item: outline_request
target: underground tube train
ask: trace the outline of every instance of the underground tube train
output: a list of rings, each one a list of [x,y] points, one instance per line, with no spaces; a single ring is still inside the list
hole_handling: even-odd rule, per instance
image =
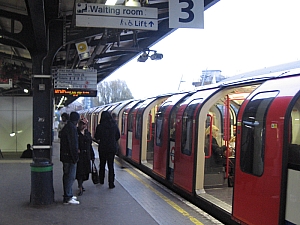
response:
[[[128,100],[78,112],[89,120],[89,129],[94,136],[96,125],[100,122],[101,112],[106,110],[115,114],[121,135],[119,142],[120,147],[119,156],[176,192],[205,211],[226,224],[300,224],[300,70],[295,69],[287,71],[281,71],[258,75],[232,77],[215,84],[203,86],[196,90],[189,92],[184,92],[162,95],[140,100]]]

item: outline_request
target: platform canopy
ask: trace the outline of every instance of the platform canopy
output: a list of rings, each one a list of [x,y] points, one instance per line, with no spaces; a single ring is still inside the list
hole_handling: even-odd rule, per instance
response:
[[[52,56],[50,64],[46,59],[40,65],[42,73],[52,73],[53,70],[62,69],[75,69],[92,68],[97,70],[97,81],[98,83],[110,75],[120,67],[165,37],[174,31],[174,28],[169,28],[169,0],[117,0],[115,4],[121,7],[127,6],[152,8],[157,10],[157,17],[154,22],[157,28],[145,29],[145,21],[152,22],[147,20],[139,19],[133,28],[113,26],[111,24],[113,20],[107,20],[107,27],[100,26],[98,27],[78,26],[76,23],[76,17],[78,4],[91,6],[89,5],[94,4],[105,5],[106,0],[0,0],[0,96],[6,96],[13,95],[15,96],[32,95],[32,73],[33,64],[32,55],[48,58]],[[215,4],[218,0],[204,0],[204,10]],[[76,99],[76,97],[69,97],[63,105],[68,105]],[[129,19],[123,18],[122,24],[128,25]],[[55,103],[58,104],[60,96],[55,99]],[[151,15],[153,17],[153,11],[149,10]],[[191,46],[187,39],[188,46]],[[29,92],[24,92],[25,88]]]

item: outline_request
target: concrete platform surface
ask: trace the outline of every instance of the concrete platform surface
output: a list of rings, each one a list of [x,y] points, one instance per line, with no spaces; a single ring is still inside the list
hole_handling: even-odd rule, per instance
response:
[[[0,158],[0,225],[7,225],[11,224],[18,225],[43,225],[53,224],[62,225],[92,224],[111,225],[137,225],[142,224],[153,225],[160,224],[164,225],[185,224],[222,224],[197,208],[190,205],[168,190],[164,188],[147,176],[141,173],[127,164],[125,169],[121,168],[118,162],[115,163],[116,180],[114,189],[109,189],[106,179],[104,185],[93,185],[91,179],[83,183],[86,190],[83,195],[78,197],[80,205],[64,205],[62,201],[63,190],[62,185],[62,164],[59,160],[59,143],[53,142],[53,171],[54,203],[46,206],[38,206],[30,204],[31,180],[31,170],[30,163],[33,161],[29,159],[20,159],[16,157],[8,157]],[[74,194],[77,194],[77,181],[75,181],[73,187]],[[98,165],[98,159],[96,159]]]

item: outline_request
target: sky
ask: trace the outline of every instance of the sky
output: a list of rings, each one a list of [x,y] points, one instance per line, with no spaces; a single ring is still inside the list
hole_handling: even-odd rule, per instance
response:
[[[115,80],[117,79],[124,80],[136,99],[141,99],[167,93],[185,90],[193,90],[192,81],[199,81],[203,70],[221,70],[223,75],[227,77],[258,69],[276,65],[300,60],[300,0],[221,0],[204,12],[204,29],[180,28],[149,48],[163,54],[163,59],[158,61],[149,59],[145,62],[137,62],[137,57],[129,62],[109,76],[105,81]]]

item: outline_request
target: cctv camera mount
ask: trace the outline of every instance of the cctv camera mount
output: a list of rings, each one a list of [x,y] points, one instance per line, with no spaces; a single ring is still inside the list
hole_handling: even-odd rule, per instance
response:
[[[137,61],[140,62],[144,62],[150,57],[152,61],[153,60],[161,60],[163,58],[163,54],[159,53],[156,52],[158,51],[152,50],[151,50],[147,48],[148,49],[144,49],[142,54],[139,57]],[[150,56],[150,52],[154,52],[151,56]]]

